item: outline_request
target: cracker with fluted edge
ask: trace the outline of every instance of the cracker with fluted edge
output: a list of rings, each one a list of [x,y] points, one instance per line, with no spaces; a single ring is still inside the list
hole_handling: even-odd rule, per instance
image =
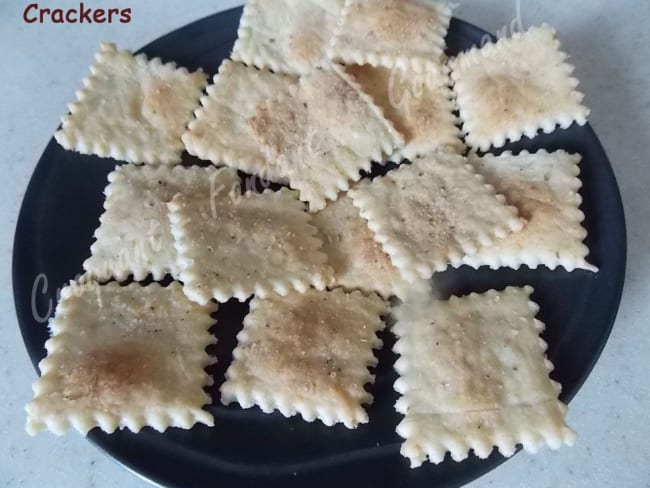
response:
[[[375,334],[385,327],[381,316],[387,312],[386,303],[374,294],[366,296],[358,291],[348,293],[339,288],[332,291],[311,290],[303,294],[290,294],[285,297],[271,296],[266,299],[254,298],[250,305],[250,311],[244,320],[244,327],[238,336],[238,344],[233,353],[233,361],[226,373],[226,381],[221,387],[221,399],[224,404],[236,402],[246,409],[256,404],[266,413],[277,410],[287,417],[299,414],[307,421],[318,419],[328,426],[339,422],[352,429],[369,420],[363,405],[372,402],[372,395],[364,390],[364,385],[375,380],[367,368],[378,364],[372,349],[381,347],[382,342]]]
[[[258,140],[248,122],[249,118],[255,115],[258,105],[275,98],[281,93],[287,91],[289,86],[296,82],[297,78],[251,67],[229,60],[224,60],[213,80],[213,84],[207,87],[207,96],[201,97],[201,106],[195,112],[195,118],[189,123],[188,130],[182,137],[186,150],[193,155],[218,165],[223,164],[260,176],[267,180],[282,182],[286,179],[277,172],[275,165],[268,163]]]
[[[396,67],[414,70],[418,72],[439,68],[445,49],[445,40],[451,17],[451,8],[446,3],[430,0],[346,0],[337,28],[329,46],[328,55],[332,60],[346,64],[369,64],[375,66]]]
[[[382,161],[385,154],[390,154],[404,143],[402,137],[384,117],[381,110],[341,68],[333,66],[331,70],[317,70],[300,78],[299,83],[289,88],[289,95],[280,95],[277,99],[258,107],[257,114],[248,121],[264,146],[268,159],[277,164],[281,173],[287,175],[291,187],[300,191],[300,199],[309,203],[310,210],[316,211],[325,207],[327,200],[337,200],[339,192],[348,190],[351,181],[358,181],[361,177],[360,170],[370,170],[372,161]]]
[[[405,145],[389,157],[390,161],[398,161],[429,153],[438,148],[446,148],[455,152],[462,152],[464,148],[457,118],[454,114],[455,107],[447,69],[431,69],[421,73],[408,69],[377,67],[369,65],[348,65],[345,69],[382,110],[384,115],[404,137]]]
[[[277,192],[266,190],[262,193],[247,192],[234,198],[222,198],[217,201],[177,194],[168,205],[171,227],[178,256],[177,261],[185,293],[198,303],[205,304],[213,298],[223,303],[233,297],[243,301],[254,294],[262,298],[274,293],[285,295],[295,289],[302,293],[312,286],[323,290],[331,280],[332,270],[326,263],[327,257],[321,250],[322,242],[317,236],[317,229],[311,225],[311,218],[298,198],[297,192],[284,188]]]
[[[121,427],[137,432],[146,425],[162,432],[170,427],[190,428],[197,423],[213,426],[213,416],[201,408],[212,401],[203,388],[212,384],[212,379],[203,369],[215,362],[204,349],[216,341],[208,330],[215,322],[209,315],[216,311],[216,303],[204,307],[188,301],[177,282],[164,287],[156,283],[145,286],[135,283],[123,287],[114,282],[102,286],[92,282],[82,285],[72,283],[62,289],[60,301],[49,326],[53,336],[46,342],[47,357],[38,364],[42,377],[33,384],[34,398],[27,406],[27,432],[33,435],[45,429],[59,435],[65,433],[71,426],[83,434],[96,427],[110,433]]]
[[[578,192],[582,184],[578,176],[581,156],[560,150],[550,153],[543,149],[532,154],[524,151],[517,155],[507,152],[498,156],[488,155],[481,157],[470,153],[469,160],[474,166],[499,193],[504,195],[509,204],[515,206],[527,222],[522,230],[499,241],[490,247],[479,249],[477,253],[463,258],[462,263],[476,268],[486,265],[494,269],[503,266],[518,268],[523,265],[533,268],[543,265],[551,269],[562,266],[569,271],[579,268],[596,272],[597,268],[586,261],[589,249],[583,242],[587,232],[581,224],[585,216],[579,208],[582,198]]]
[[[62,128],[55,133],[55,138],[64,148],[74,150],[83,154],[92,154],[135,163],[172,164],[180,163],[183,149],[182,136],[207,82],[207,76],[200,70],[190,74],[186,68],[178,68],[175,63],[164,63],[158,58],[148,60],[144,54],[133,55],[130,51],[118,51],[114,44],[103,43],[91,69],[91,75],[83,80],[83,87],[76,92],[77,100],[69,104],[70,113],[62,118]]]
[[[562,386],[548,377],[554,366],[545,356],[547,345],[539,336],[545,325],[534,317],[540,307],[529,299],[533,289],[508,287],[502,292],[491,290],[483,294],[472,294],[443,301],[430,298],[406,302],[395,311],[397,321],[392,330],[398,338],[393,350],[401,356],[394,365],[399,375],[394,387],[401,396],[396,403],[396,410],[405,416],[397,427],[397,433],[405,439],[400,452],[410,460],[412,467],[420,466],[426,459],[435,464],[441,463],[448,451],[455,462],[465,460],[471,450],[480,458],[487,458],[496,446],[505,457],[513,455],[519,443],[526,451],[535,452],[545,444],[556,450],[564,444],[572,445],[577,435],[565,424],[566,406],[557,399]]]
[[[209,168],[173,166],[136,166],[128,164],[118,167],[108,175],[109,183],[105,190],[104,212],[100,218],[100,224],[94,233],[95,241],[91,247],[91,255],[82,265],[89,278],[103,281],[114,278],[121,282],[131,276],[137,281],[141,281],[151,274],[154,280],[161,280],[168,273],[178,279],[179,274],[173,237],[171,233],[166,203],[178,192],[193,195],[199,193],[209,195],[210,191],[226,194],[240,191],[240,181],[235,170],[228,168]]]
[[[232,59],[260,68],[266,68],[281,73],[306,74],[315,68],[323,66],[326,61],[326,48],[333,33],[343,4],[343,0],[249,0],[244,7],[238,30],[238,36],[232,52]]]
[[[534,137],[541,128],[546,134],[554,131],[558,125],[567,129],[574,121],[583,126],[590,111],[582,104],[583,95],[576,90],[579,81],[572,76],[574,67],[566,62],[568,55],[561,50],[553,28],[543,25],[484,46],[460,54],[450,62],[453,83],[467,144],[482,151],[487,151],[491,146],[501,147],[508,141],[515,142],[523,136]]]
[[[524,223],[517,215],[516,209],[505,204],[505,199],[494,191],[462,156],[445,152],[435,152],[428,156],[416,159],[409,165],[404,165],[382,177],[360,184],[349,192],[354,204],[393,263],[407,281],[412,282],[419,278],[429,279],[435,271],[443,271],[450,265],[460,262],[463,256],[474,254],[479,248],[493,244],[496,240],[521,229]]]
[[[328,265],[334,269],[334,279],[333,286],[341,286],[349,290],[359,289],[365,292],[375,292],[385,298],[404,295],[411,286],[403,280],[400,273],[392,264],[389,257],[382,249],[365,222],[359,215],[359,211],[348,196],[344,196],[329,204],[326,208],[311,215],[313,223],[318,229],[323,243],[323,251],[328,255]]]

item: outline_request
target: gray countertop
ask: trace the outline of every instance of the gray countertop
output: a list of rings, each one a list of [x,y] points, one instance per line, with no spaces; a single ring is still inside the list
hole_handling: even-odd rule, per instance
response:
[[[643,0],[608,1],[604,0],[551,2],[540,0],[522,0],[520,13],[525,27],[546,22],[556,27],[565,48],[570,53],[592,114],[590,119],[612,161],[624,200],[629,232],[629,265],[621,310],[609,341],[596,368],[570,406],[568,421],[580,435],[575,447],[555,451],[545,450],[534,456],[521,453],[470,486],[547,487],[635,487],[650,486],[650,436],[648,367],[650,302],[650,165],[647,146],[650,135],[650,35],[646,25],[650,18],[650,2]],[[133,17],[131,24],[56,25],[26,24],[21,19],[27,1],[7,0],[0,2],[0,44],[3,56],[0,72],[0,130],[4,145],[0,158],[0,250],[2,258],[0,310],[4,318],[0,335],[0,487],[141,487],[147,484],[122,468],[74,432],[60,439],[46,433],[32,439],[25,434],[23,405],[31,399],[31,384],[36,377],[22,343],[14,311],[10,277],[13,237],[19,206],[34,166],[86,71],[100,40],[113,40],[123,47],[134,48],[191,21],[240,3],[232,0],[193,1],[141,0],[131,2]],[[459,17],[494,32],[511,23],[517,12],[515,0],[465,0],[455,11]],[[57,0],[56,7],[78,7],[79,1]],[[125,2],[92,2],[105,7],[128,6]]]

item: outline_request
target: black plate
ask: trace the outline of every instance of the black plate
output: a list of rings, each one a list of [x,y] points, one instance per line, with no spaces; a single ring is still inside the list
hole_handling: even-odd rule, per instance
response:
[[[220,406],[218,391],[248,305],[231,302],[220,309],[217,354],[219,361],[213,372],[216,384],[212,391],[215,428],[199,426],[189,431],[170,429],[164,435],[147,428],[137,435],[126,431],[108,435],[95,429],[88,434],[89,439],[131,470],[159,484],[176,487],[255,486],[273,487],[298,486],[458,486],[476,478],[505,460],[496,452],[485,461],[472,456],[462,463],[448,461],[412,470],[399,454],[400,440],[394,431],[401,417],[392,409],[397,396],[391,388],[396,376],[393,370],[392,335],[384,333],[376,384],[370,388],[376,400],[369,410],[371,422],[354,430],[285,418],[278,414],[264,415],[259,410]],[[474,270],[463,268],[441,274],[438,282],[446,293],[459,294],[528,283],[536,288],[534,299],[542,306],[538,317],[548,325],[544,337],[550,345],[548,353],[556,368],[553,377],[565,386],[561,398],[570,401],[592,369],[610,333],[622,293],[626,251],[624,216],[619,191],[606,155],[590,126],[565,129],[511,145],[510,150],[562,149],[582,153],[583,207],[592,262],[600,267],[599,273],[534,270]],[[44,344],[49,334],[42,318],[56,301],[57,290],[82,270],[101,211],[106,177],[116,162],[67,152],[51,140],[37,166],[27,190],[18,221],[14,247],[13,274],[15,301],[24,342],[34,365],[45,356]],[[142,49],[147,55],[175,61],[191,69],[201,67],[212,74],[230,53],[241,13],[241,7],[210,16],[160,38]],[[480,42],[486,32],[453,18],[448,38],[450,56]]]

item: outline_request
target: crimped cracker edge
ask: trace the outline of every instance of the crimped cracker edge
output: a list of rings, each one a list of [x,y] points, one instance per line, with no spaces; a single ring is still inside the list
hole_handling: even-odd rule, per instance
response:
[[[158,67],[163,67],[173,70],[178,70],[186,74],[196,74],[204,76],[201,93],[207,84],[207,75],[200,69],[191,73],[184,67],[178,67],[175,62],[163,63],[159,56],[148,60],[144,54],[133,55],[131,51],[126,50],[118,51],[116,45],[112,43],[103,42],[100,46],[100,51],[95,54],[96,63],[90,67],[91,74],[82,80],[83,87],[76,91],[76,101],[68,104],[69,114],[64,115],[61,120],[62,124],[60,129],[55,132],[54,137],[59,144],[65,149],[74,151],[87,155],[96,155],[100,157],[107,157],[136,164],[165,164],[174,165],[181,162],[181,157],[184,147],[180,137],[174,150],[164,151],[131,147],[127,149],[120,144],[114,143],[108,145],[97,142],[87,141],[80,131],[72,125],[71,115],[79,110],[81,100],[88,95],[97,78],[95,74],[98,64],[102,62],[107,53],[132,56],[138,64],[148,64]]]
[[[192,118],[188,125],[187,129],[181,138],[186,151],[191,155],[210,162],[215,165],[224,165],[238,169],[251,174],[258,175],[266,180],[283,184],[289,183],[287,179],[266,170],[262,175],[258,169],[267,167],[269,163],[265,160],[258,160],[243,158],[237,155],[227,147],[220,148],[220,150],[213,146],[208,149],[197,143],[190,132],[196,127],[199,120],[206,111],[206,107],[213,102],[211,98],[213,92],[221,86],[222,82],[222,75],[231,70],[234,64],[244,64],[237,61],[227,59],[222,62],[219,68],[217,74],[213,77],[212,84],[206,87],[207,94],[202,95],[200,99],[200,104],[195,110]],[[291,75],[281,74],[277,75],[282,76],[291,77]]]
[[[82,266],[86,275],[87,279],[103,282],[113,279],[122,282],[132,277],[134,281],[144,281],[150,274],[155,281],[160,281],[167,275],[171,275],[177,280],[179,272],[176,265],[171,267],[152,265],[132,266],[128,269],[116,270],[113,261],[96,262],[94,258],[103,234],[101,230],[104,223],[106,212],[110,208],[108,196],[114,194],[119,187],[113,184],[128,181],[131,176],[137,173],[144,173],[148,179],[155,180],[159,178],[168,178],[170,174],[186,180],[192,173],[196,174],[205,173],[207,179],[215,170],[211,167],[204,168],[196,166],[187,167],[162,165],[158,166],[150,165],[137,166],[132,164],[117,165],[107,178],[109,182],[104,191],[105,198],[103,205],[103,212],[99,219],[99,225],[95,230],[93,235],[94,241],[90,248],[91,255],[85,260]]]
[[[383,110],[375,104],[371,97],[364,92],[358,83],[345,73],[341,66],[333,64],[329,68],[354,90],[369,107],[371,111],[384,126],[391,136],[391,141],[381,141],[381,146],[358,171],[344,172],[343,168],[335,168],[338,175],[337,179],[333,181],[336,187],[318,192],[317,199],[312,197],[311,200],[304,194],[303,185],[292,181],[288,178],[290,187],[299,192],[299,199],[307,204],[311,213],[319,211],[325,208],[328,201],[336,201],[342,193],[350,190],[350,184],[360,181],[362,177],[359,170],[370,171],[373,161],[382,162],[385,155],[391,154],[397,147],[403,146],[404,140],[401,134],[395,129],[393,125],[383,114]],[[295,97],[299,88],[299,81],[289,87],[287,93],[280,93],[277,97],[262,104],[261,107],[268,107],[270,103],[283,103]],[[262,146],[266,148],[267,144],[262,136],[263,142]]]
[[[523,264],[532,269],[542,266],[545,266],[552,270],[562,267],[569,272],[580,269],[597,273],[599,268],[585,260],[590,253],[589,248],[583,243],[588,234],[582,223],[586,215],[578,208],[583,199],[578,192],[582,186],[582,182],[578,177],[580,173],[579,164],[583,157],[578,153],[571,153],[564,150],[549,152],[545,149],[540,149],[532,153],[526,150],[521,151],[516,155],[531,156],[538,154],[561,154],[569,156],[575,161],[575,171],[571,186],[571,190],[575,192],[575,211],[572,216],[572,222],[578,225],[584,254],[581,256],[572,258],[553,255],[538,256],[532,253],[524,252],[517,256],[508,256],[502,255],[485,257],[481,257],[481,261],[476,261],[475,256],[465,256],[461,262],[456,262],[453,266],[457,268],[465,264],[477,270],[484,265],[494,269],[505,267],[520,269]],[[516,156],[510,151],[504,151],[499,155],[508,156]]]
[[[500,226],[491,230],[490,235],[484,235],[481,243],[478,238],[461,242],[454,238],[447,251],[446,258],[427,264],[420,262],[412,252],[402,246],[396,246],[380,222],[385,220],[377,211],[371,208],[371,203],[358,192],[365,185],[372,185],[370,181],[348,191],[355,207],[359,209],[360,215],[366,222],[385,252],[389,255],[393,264],[400,272],[407,282],[412,283],[420,279],[429,280],[435,272],[441,272],[452,266],[457,266],[465,255],[471,255],[470,246],[476,253],[480,246],[490,246],[498,239],[506,236],[511,233],[521,231],[526,221],[519,216],[516,208],[506,204],[505,197],[495,192],[494,187],[485,182],[484,178],[474,170],[473,166],[466,162],[465,168],[490,192],[507,208],[512,217],[504,226]],[[409,166],[403,164],[397,171],[406,171]],[[390,173],[379,178],[388,177]]]
[[[480,48],[475,46],[470,49],[449,60],[449,64],[452,70],[451,77],[457,100],[463,99],[464,103],[458,103],[460,116],[463,121],[463,131],[466,143],[470,146],[484,152],[488,151],[491,147],[496,148],[502,147],[508,142],[516,142],[524,136],[534,138],[540,129],[547,134],[555,131],[557,127],[565,129],[571,126],[574,122],[581,126],[586,125],[590,110],[581,103],[585,95],[576,89],[579,83],[576,77],[569,77],[569,82],[573,88],[571,95],[580,106],[574,110],[552,118],[547,118],[541,122],[532,121],[517,129],[513,128],[505,133],[495,135],[491,138],[487,137],[478,137],[474,134],[472,129],[476,124],[477,118],[473,112],[469,113],[466,108],[469,102],[470,94],[465,90],[460,91],[457,86],[462,85],[455,74],[456,66],[467,59],[469,55],[475,56],[502,50],[503,45],[519,38],[527,33],[544,29],[550,31],[554,38],[554,44],[557,48],[563,60],[561,67],[570,74],[575,70],[574,66],[565,61],[569,56],[560,49],[561,43],[555,36],[556,30],[545,23],[540,26],[532,27],[523,33],[516,32],[509,38],[502,38],[493,43],[489,43]]]
[[[426,459],[435,464],[441,463],[448,451],[454,461],[459,462],[467,458],[471,450],[479,458],[486,459],[491,453],[495,446],[503,456],[510,457],[516,452],[516,445],[520,443],[526,452],[535,453],[544,445],[557,450],[564,444],[573,445],[577,436],[575,432],[564,423],[561,432],[545,435],[535,430],[501,433],[493,438],[486,436],[479,437],[475,435],[470,439],[455,435],[435,443],[428,442],[415,449],[411,446],[406,448],[402,445],[401,454],[410,460],[411,468],[420,467]],[[465,296],[452,296],[448,301],[473,300],[487,296],[494,297],[504,293],[518,293],[522,290],[526,293],[531,314],[535,316],[539,310],[539,305],[530,298],[535,289],[527,285],[523,287],[510,286],[499,292],[495,288],[483,293],[473,292]],[[398,325],[399,319],[392,330],[398,336],[393,351],[400,356],[393,366],[399,376],[394,385],[394,390],[402,396],[405,386],[402,376],[410,369],[403,359],[400,334],[408,333]],[[544,358],[544,365],[549,374],[554,370],[553,365],[546,355],[547,343],[539,336],[538,343]],[[400,396],[395,405],[396,410],[404,415],[408,406]],[[541,404],[556,402],[561,414],[566,415],[567,406],[559,400],[548,400]],[[408,440],[403,430],[406,420],[404,417],[395,430],[401,438]],[[534,325],[538,335],[545,330],[545,324],[534,317]],[[557,396],[561,390],[561,384],[549,378]],[[399,316],[399,307],[396,314]]]
[[[345,29],[344,25],[350,9],[351,0],[346,0],[330,43],[326,51],[328,58],[332,61],[344,64],[368,64],[375,67],[380,66],[391,68],[396,67],[404,69],[413,69],[416,73],[421,73],[429,69],[439,68],[444,57],[445,39],[452,14],[452,9],[449,4],[430,2],[440,16],[442,28],[438,25],[436,30],[443,42],[437,47],[439,59],[421,56],[402,57],[386,54],[370,53],[355,49],[341,49],[339,45],[339,36]]]
[[[398,132],[393,123],[385,116],[384,112],[379,105],[375,103],[371,96],[367,94],[356,80],[344,70],[342,66],[337,64],[332,64],[332,68],[337,75],[341,78],[357,92],[359,96],[369,107],[378,120],[382,122],[385,128],[389,133],[391,137],[391,141],[381,141],[383,154],[388,156],[405,145],[404,136]]]
[[[372,404],[373,396],[367,391],[354,413],[354,417],[347,416],[340,410],[317,407],[301,402],[294,405],[281,395],[273,393],[269,395],[253,391],[238,384],[234,384],[230,367],[226,372],[226,380],[220,388],[221,396],[221,402],[226,406],[232,403],[237,403],[245,409],[257,406],[265,413],[270,413],[276,410],[288,418],[299,414],[305,421],[312,422],[318,419],[326,426],[331,426],[340,423],[351,430],[369,421],[367,412],[362,406]],[[255,297],[250,303],[250,310],[244,321],[244,327],[237,337],[238,342],[236,350],[242,345],[247,345],[246,325],[252,320],[251,313],[258,308],[261,298]],[[365,365],[364,386],[373,384],[375,380],[375,375],[369,372],[369,368],[378,365],[378,358],[373,354],[372,358],[367,361]],[[383,342],[376,334],[385,328],[384,321],[379,318],[373,336],[372,350],[378,350],[383,346]],[[384,304],[383,313],[377,313],[382,316],[389,311],[386,304],[376,293],[366,294],[358,290],[354,290],[348,294],[366,296],[374,295]],[[328,293],[347,293],[344,289],[339,287],[329,291]]]
[[[310,231],[309,237],[321,243],[313,252],[322,258],[323,266],[320,273],[315,273],[307,279],[294,278],[285,280],[274,280],[263,283],[256,283],[251,286],[244,283],[235,283],[228,287],[213,287],[210,291],[202,287],[200,291],[196,289],[197,278],[193,272],[187,269],[187,264],[194,260],[190,253],[193,241],[184,234],[183,230],[186,226],[188,220],[183,220],[177,212],[181,209],[179,202],[183,195],[177,194],[167,205],[169,212],[172,233],[178,256],[179,272],[180,279],[184,284],[183,291],[189,299],[201,305],[205,305],[214,298],[219,302],[223,303],[234,297],[244,303],[252,294],[263,298],[273,293],[284,297],[293,289],[303,294],[310,286],[320,290],[325,290],[332,280],[333,272],[331,268],[326,265],[327,257],[322,250],[322,242],[318,237],[318,229],[309,222],[309,214],[305,213],[308,222],[306,225]],[[276,192],[269,189],[264,190],[261,194],[283,194],[298,193],[285,187]],[[249,193],[245,193],[242,198],[246,198]]]
[[[171,407],[154,409],[136,414],[121,415],[98,410],[68,415],[50,415],[40,421],[29,416],[29,404],[25,408],[27,413],[26,428],[27,433],[33,436],[46,429],[57,435],[64,435],[71,426],[84,435],[96,426],[106,433],[112,433],[119,429],[127,429],[137,433],[145,426],[149,426],[160,432],[164,432],[169,427],[191,428],[197,422],[211,427],[215,424],[212,415],[207,411],[200,408],[183,409]],[[98,283],[92,281],[81,283],[72,281],[61,290],[60,300],[56,308],[55,315],[50,319],[49,327],[53,335],[45,343],[47,355],[38,365],[41,376],[33,385],[34,399],[38,397],[44,381],[48,381],[48,373],[56,368],[57,352],[63,348],[63,341],[60,336],[67,332],[69,328],[62,324],[60,318],[68,315],[71,309],[64,299],[81,292],[82,289],[100,287]],[[209,315],[216,311],[216,304],[211,304],[205,307],[206,335],[210,325],[215,322]],[[205,353],[205,357],[200,366],[204,369],[216,362],[216,358]],[[212,385],[213,379],[204,371],[203,387]],[[118,282],[112,282],[101,286],[101,288],[122,288]],[[211,403],[211,397],[204,392],[205,406]],[[215,344],[217,340],[213,335],[206,345]],[[146,286],[163,288],[160,284],[155,282]],[[168,286],[181,287],[175,282]],[[127,286],[143,286],[134,283]]]
[[[259,69],[268,69],[280,74],[297,75],[305,75],[309,73],[310,69],[292,66],[285,62],[280,62],[270,57],[261,55],[259,51],[253,49],[248,45],[252,30],[250,18],[255,15],[254,10],[261,0],[248,0],[244,6],[237,33],[237,38],[233,47],[231,55],[231,59],[242,63],[249,66],[253,66]],[[319,68],[320,66],[316,64],[312,68]]]

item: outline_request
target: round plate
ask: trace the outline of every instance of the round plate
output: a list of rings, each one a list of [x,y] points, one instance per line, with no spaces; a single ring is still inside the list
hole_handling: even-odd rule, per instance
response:
[[[207,408],[215,415],[215,428],[198,426],[188,431],[172,428],[162,435],[148,428],[137,434],[123,431],[108,435],[96,429],[87,434],[89,439],[137,474],[162,485],[176,487],[261,485],[267,488],[293,486],[458,486],[476,478],[505,460],[496,451],[485,461],[472,456],[460,464],[449,460],[437,466],[427,464],[417,469],[410,469],[407,460],[399,455],[400,441],[394,430],[401,417],[393,409],[397,396],[391,387],[396,378],[392,365],[396,357],[391,351],[395,339],[386,331],[381,338],[386,342],[379,354],[376,383],[370,387],[376,401],[369,409],[370,423],[351,431],[341,426],[327,427],[320,422],[308,423],[297,417],[287,419],[278,414],[266,415],[256,408],[245,410],[220,405],[218,392],[248,306],[231,301],[220,309],[215,352],[220,362],[214,367],[213,405]],[[548,355],[556,367],[552,377],[563,384],[562,401],[569,401],[589,374],[610,333],[622,293],[626,251],[624,216],[619,191],[608,159],[590,125],[523,140],[504,149],[514,150],[561,149],[582,154],[583,206],[591,261],[601,268],[599,273],[541,269],[500,270],[496,271],[461,268],[438,275],[437,282],[448,295],[528,284],[535,286],[534,300],[542,306],[538,317],[548,326],[543,338],[549,343]],[[49,335],[45,321],[56,302],[57,289],[82,271],[82,262],[87,258],[102,207],[106,178],[117,162],[65,151],[52,140],[41,157],[27,190],[18,221],[14,245],[13,272],[15,303],[26,348],[35,366],[45,355],[44,344]],[[213,75],[223,59],[230,55],[242,9],[238,8],[211,16],[168,34],[145,47],[142,51],[193,69],[201,67]],[[448,35],[448,55],[453,55],[478,43],[486,32],[453,18]]]

